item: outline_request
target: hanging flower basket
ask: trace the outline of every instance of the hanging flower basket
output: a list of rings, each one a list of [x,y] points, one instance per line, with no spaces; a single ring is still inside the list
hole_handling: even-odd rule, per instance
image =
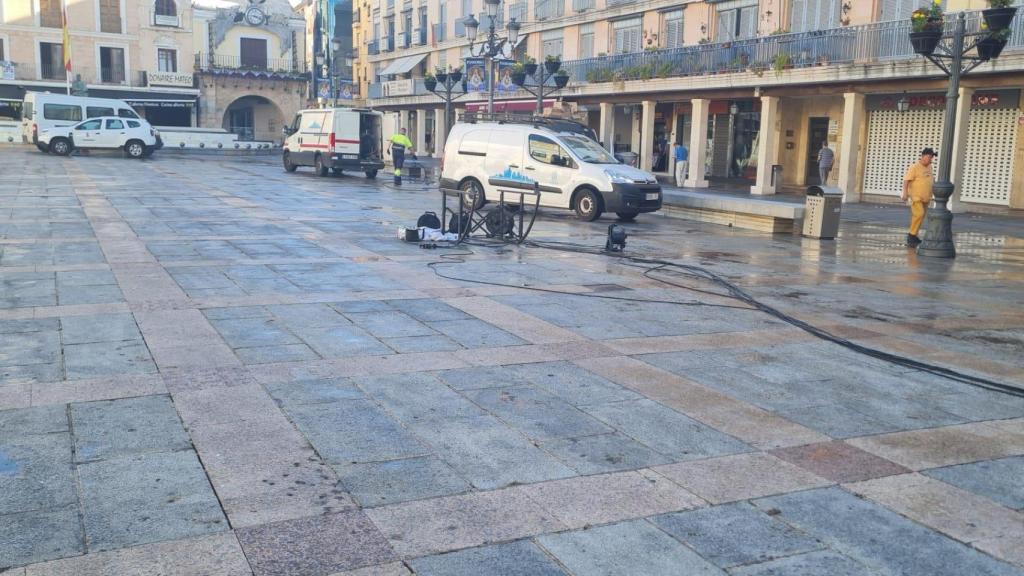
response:
[[[448,75],[452,82],[452,83],[456,83],[460,82],[463,76],[463,72],[461,70],[457,70],[449,73]]]
[[[976,47],[979,58],[986,61],[991,59],[998,58],[1007,43],[1007,39],[997,35],[990,34],[977,42]]]
[[[563,89],[567,85],[570,77],[567,73],[563,75],[554,75],[554,82],[558,89]]]
[[[545,68],[549,74],[553,74],[558,71],[561,66],[561,61],[557,59],[547,59],[544,63]]]
[[[523,86],[525,82],[526,78],[526,72],[512,72],[510,75],[511,80],[515,85],[519,86]]]
[[[430,92],[434,92],[437,86],[437,82],[436,78],[425,78],[424,81],[425,88]]]
[[[929,29],[918,32],[910,32],[909,37],[915,53],[927,56],[932,54],[935,50],[942,36],[942,31],[935,29]]]
[[[537,73],[538,65],[536,62],[529,63],[529,62],[524,64],[524,70],[526,75],[531,76]]]
[[[440,72],[435,74],[435,78],[437,82],[444,84],[446,82],[448,78],[448,74],[446,73],[440,73]]]
[[[1015,5],[1010,7],[992,8],[986,9],[981,12],[988,29],[993,32],[999,32],[1009,27],[1018,9]]]

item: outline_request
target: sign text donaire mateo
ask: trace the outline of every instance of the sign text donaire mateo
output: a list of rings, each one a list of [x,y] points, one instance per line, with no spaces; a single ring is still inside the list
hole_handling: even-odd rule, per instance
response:
[[[185,87],[189,88],[193,87],[193,75],[188,73],[160,72],[147,72],[148,85],[153,86],[162,86]]]

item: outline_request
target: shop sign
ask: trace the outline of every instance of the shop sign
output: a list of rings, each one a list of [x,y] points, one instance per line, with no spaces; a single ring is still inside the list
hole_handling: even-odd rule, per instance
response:
[[[885,110],[896,110],[898,101],[905,96],[909,102],[911,110],[929,110],[944,109],[946,104],[945,93],[918,93],[916,94],[901,94],[869,95],[866,100],[866,107],[868,111]],[[987,90],[975,92],[972,98],[972,108],[1006,109],[1019,107],[1020,90]]]
[[[402,79],[400,80],[396,80],[384,82],[382,88],[382,93],[384,97],[401,96],[409,96],[414,94],[414,89],[415,87],[413,79]]]
[[[190,108],[194,106],[194,101],[177,101],[147,100],[141,101],[135,100],[125,100],[129,105],[134,107],[153,108]]]
[[[838,120],[833,119],[829,121],[828,135],[838,135],[840,126]]]
[[[147,72],[148,86],[155,86],[193,87],[193,75],[188,73],[162,72]]]
[[[15,80],[15,63],[11,61],[0,60],[0,80]]]

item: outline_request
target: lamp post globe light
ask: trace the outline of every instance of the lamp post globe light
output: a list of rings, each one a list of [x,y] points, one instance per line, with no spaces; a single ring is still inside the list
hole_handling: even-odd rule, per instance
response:
[[[939,173],[932,190],[936,207],[928,213],[925,238],[918,247],[918,255],[945,258],[955,258],[955,247],[952,234],[953,215],[946,205],[955,192],[955,185],[950,181],[956,125],[960,78],[982,64],[998,57],[1009,36],[1009,23],[1016,11],[1014,6],[1008,18],[1003,18],[1006,8],[991,8],[982,12],[987,26],[977,33],[966,33],[966,16],[964,12],[957,13],[951,33],[946,27],[940,4],[936,1],[932,7],[916,10],[911,19],[912,30],[910,36],[915,52],[924,56],[941,70],[948,78],[942,137],[939,159]],[[905,97],[897,104],[900,110],[910,109]]]
[[[507,26],[507,38],[499,38],[495,25],[495,20],[500,7],[501,0],[485,0],[486,12],[490,23],[482,40],[478,44],[479,23],[473,15],[467,16],[463,21],[469,43],[469,55],[478,58],[484,58],[488,64],[488,113],[493,113],[494,109],[495,77],[496,58],[511,59],[513,50],[518,40],[518,36],[521,24],[512,18]]]

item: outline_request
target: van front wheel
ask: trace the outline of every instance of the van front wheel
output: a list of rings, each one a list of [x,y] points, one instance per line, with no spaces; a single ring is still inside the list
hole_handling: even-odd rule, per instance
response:
[[[584,221],[589,222],[595,221],[601,216],[602,210],[599,196],[594,190],[585,188],[577,192],[575,199],[574,210],[578,218]]]
[[[284,169],[288,172],[295,172],[297,168],[297,165],[293,163],[290,157],[290,152],[285,151],[283,155],[283,163]]]
[[[372,179],[376,178],[378,172],[379,171],[375,169],[365,170],[365,175],[367,179]]]

